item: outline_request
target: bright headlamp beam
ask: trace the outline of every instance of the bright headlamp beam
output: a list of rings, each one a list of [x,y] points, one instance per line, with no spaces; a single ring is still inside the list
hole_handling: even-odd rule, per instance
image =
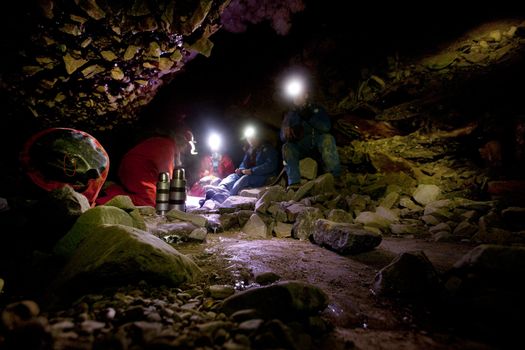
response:
[[[254,136],[255,134],[255,128],[251,126],[247,126],[244,132],[244,134],[245,138],[249,138]]]
[[[292,78],[286,83],[285,90],[287,95],[291,97],[296,97],[300,95],[304,90],[304,84],[300,79],[296,78]]]
[[[221,145],[222,141],[220,135],[216,133],[211,133],[208,139],[208,144],[213,153],[214,152],[218,151]]]

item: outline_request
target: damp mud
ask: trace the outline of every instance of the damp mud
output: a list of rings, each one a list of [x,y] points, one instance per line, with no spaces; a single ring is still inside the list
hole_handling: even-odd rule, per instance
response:
[[[335,349],[353,348],[366,349],[492,349],[490,345],[471,336],[466,336],[456,329],[451,329],[442,316],[436,318],[435,310],[427,305],[417,305],[379,297],[372,292],[371,286],[378,271],[392,261],[398,254],[408,251],[422,250],[440,273],[444,272],[474,246],[469,244],[430,242],[421,239],[397,238],[385,237],[380,245],[372,251],[352,256],[343,256],[309,242],[289,238],[251,239],[241,232],[226,232],[209,235],[205,244],[176,246],[179,251],[192,257],[203,270],[208,283],[233,285],[238,291],[256,286],[255,277],[263,273],[272,272],[280,276],[282,280],[298,280],[318,286],[329,296],[329,304],[322,315],[335,326],[326,348]]]

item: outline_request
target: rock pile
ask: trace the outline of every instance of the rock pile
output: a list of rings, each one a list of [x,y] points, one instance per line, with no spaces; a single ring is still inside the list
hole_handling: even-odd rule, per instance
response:
[[[123,349],[166,348],[213,348],[236,349],[268,348],[315,349],[322,343],[330,327],[318,314],[326,307],[327,297],[317,288],[293,281],[285,281],[272,286],[256,288],[235,294],[232,287],[217,285],[188,284],[179,288],[153,287],[143,281],[138,284],[96,294],[88,294],[70,304],[54,310],[41,312],[38,304],[30,299],[12,303],[3,308],[0,336],[0,347],[12,349],[59,349],[66,348],[71,349],[112,348]],[[278,308],[276,302],[286,308]],[[290,306],[295,313],[290,313]]]

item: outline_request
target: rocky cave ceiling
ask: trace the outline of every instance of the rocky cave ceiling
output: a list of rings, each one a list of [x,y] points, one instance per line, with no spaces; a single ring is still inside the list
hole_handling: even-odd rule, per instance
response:
[[[55,1],[40,1],[37,7],[26,9],[22,29],[27,31],[26,42],[20,43],[18,53],[11,63],[15,68],[3,76],[4,86],[13,97],[14,103],[21,108],[16,112],[21,113],[30,111],[32,117],[47,125],[65,124],[71,126],[100,131],[134,120],[141,107],[149,103],[160,87],[170,81],[181,68],[198,53],[209,56],[213,44],[209,37],[219,29],[219,16],[227,1],[105,1],[97,0]]]
[[[305,1],[151,0],[86,0],[64,1],[41,0],[17,5],[3,20],[3,46],[2,83],[5,125],[63,126],[81,128],[96,135],[135,123],[148,104],[154,104],[159,91],[168,91],[160,102],[187,98],[197,102],[214,94],[223,99],[228,92],[233,97],[225,99],[230,116],[250,114],[277,128],[279,122],[281,105],[275,95],[277,74],[287,66],[300,62],[310,67],[318,88],[318,97],[336,118],[341,144],[356,138],[375,138],[409,133],[419,128],[452,130],[463,127],[488,115],[523,112],[518,85],[523,77],[524,16],[512,9],[490,9],[478,16],[472,10],[462,11],[444,3],[432,10],[435,20],[427,10],[395,4],[379,10],[372,3],[363,8],[339,2]],[[229,42],[221,36],[224,31],[243,31],[247,22],[270,22],[274,30],[267,24],[249,25],[253,37],[237,37]],[[232,57],[230,66],[205,65],[217,53],[219,58]],[[242,61],[238,77],[229,78],[223,70]],[[183,90],[192,81],[194,89],[175,97],[168,94],[175,89]],[[249,64],[255,78],[246,77]],[[245,16],[243,20],[231,21],[235,16]],[[252,4],[262,4],[268,7],[262,9]],[[188,72],[179,78],[180,73],[188,68]],[[252,82],[260,78],[258,87]],[[281,15],[268,16],[273,11]]]

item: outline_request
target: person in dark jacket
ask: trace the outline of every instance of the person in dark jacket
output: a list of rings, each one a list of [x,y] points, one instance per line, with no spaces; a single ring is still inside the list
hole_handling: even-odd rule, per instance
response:
[[[320,155],[324,166],[324,170],[331,173],[337,177],[341,175],[341,168],[340,161],[336,145],[335,138],[329,133],[331,128],[331,122],[324,108],[310,101],[307,91],[301,91],[294,97],[293,102],[295,107],[285,114],[281,126],[280,136],[283,143],[282,149],[282,153],[288,178],[288,185],[292,187],[297,186],[300,182],[300,178],[299,163],[300,159],[311,156],[317,151]]]
[[[271,176],[275,176],[278,168],[278,151],[268,142],[263,140],[253,128],[248,128],[245,133],[245,137],[249,147],[246,151],[243,160],[237,169],[221,181],[217,187],[206,190],[206,199],[212,199],[221,203],[230,195],[236,195],[243,189],[248,188],[259,187],[265,185]]]

